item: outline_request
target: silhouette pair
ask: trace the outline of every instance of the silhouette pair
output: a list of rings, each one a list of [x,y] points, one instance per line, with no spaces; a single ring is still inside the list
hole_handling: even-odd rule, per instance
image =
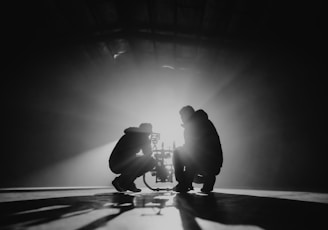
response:
[[[184,128],[184,145],[175,149],[173,153],[173,166],[175,170],[175,177],[178,183],[172,190],[178,192],[185,193],[193,189],[192,183],[202,183],[201,192],[208,193],[213,190],[217,175],[220,173],[223,161],[223,157],[220,139],[217,131],[215,127],[208,117],[207,113],[202,109],[195,111],[192,106],[188,105],[181,108],[179,112]],[[149,123],[143,123],[138,127],[131,127],[124,130],[124,134],[120,139],[114,149],[109,159],[109,167],[115,173],[121,175],[114,179],[112,183],[116,190],[121,192],[129,190],[135,192],[141,191],[141,189],[137,188],[134,182],[136,178],[153,169],[156,163],[152,157],[152,153],[150,135],[152,132],[152,125]],[[141,150],[143,153],[142,157],[135,155]]]

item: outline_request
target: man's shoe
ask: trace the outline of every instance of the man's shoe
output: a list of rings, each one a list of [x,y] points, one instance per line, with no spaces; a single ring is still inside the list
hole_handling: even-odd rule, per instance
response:
[[[122,192],[126,191],[126,189],[122,188],[120,184],[119,183],[119,177],[116,177],[112,182],[112,184],[117,191]]]
[[[208,194],[212,192],[212,190],[207,188],[202,188],[201,191],[203,193]]]
[[[131,191],[134,192],[141,192],[142,190],[136,187],[135,183],[131,183],[127,188],[126,186],[126,189]]]
[[[204,178],[204,183],[202,188],[201,191],[202,192],[207,194],[213,191],[214,183],[215,185],[216,177],[213,175],[209,175]]]
[[[173,191],[181,193],[186,193],[191,189],[186,186],[181,184],[177,184],[174,188],[173,186]]]

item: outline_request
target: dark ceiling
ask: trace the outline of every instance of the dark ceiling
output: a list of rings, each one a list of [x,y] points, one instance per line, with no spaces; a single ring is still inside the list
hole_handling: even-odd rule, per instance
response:
[[[133,1],[121,0],[45,0],[20,3],[14,2],[14,6],[8,10],[10,27],[9,36],[11,48],[17,49],[16,53],[34,53],[55,50],[64,47],[79,47],[79,52],[95,52],[108,54],[113,58],[123,54],[132,54],[135,59],[145,58],[157,60],[157,65],[185,65],[200,56],[209,58],[213,58],[213,53],[230,41],[275,42],[287,42],[293,44],[300,44],[319,43],[323,39],[322,30],[321,13],[322,3],[313,1],[306,3],[290,3],[286,1],[258,0],[245,1],[241,0],[144,0]],[[210,56],[203,54],[211,52]]]

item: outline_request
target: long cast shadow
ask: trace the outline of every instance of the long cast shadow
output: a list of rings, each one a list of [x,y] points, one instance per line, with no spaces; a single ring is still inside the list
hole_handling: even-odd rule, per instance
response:
[[[196,220],[196,217],[227,225],[248,225],[257,226],[268,230],[273,229],[318,229],[326,225],[326,220],[328,212],[328,204],[291,200],[274,198],[250,196],[246,195],[238,195],[218,193],[213,193],[207,196],[200,196],[196,194],[178,194],[175,198],[175,206],[179,209],[184,229],[201,229]]]
[[[117,213],[104,216],[93,221],[81,227],[80,230],[89,230],[98,228],[103,226],[123,213],[135,208],[154,207],[158,208],[160,215],[160,210],[166,207],[174,206],[179,210],[183,228],[187,230],[200,230],[201,228],[197,222],[196,217],[222,224],[229,225],[248,225],[257,226],[266,229],[313,229],[320,228],[326,224],[325,219],[328,213],[328,204],[274,198],[227,194],[221,193],[215,193],[205,196],[196,193],[180,194],[155,192],[146,194],[145,193],[133,194],[110,193],[87,196],[79,196],[5,202],[0,203],[0,229],[14,229],[18,227],[22,228],[31,226],[35,226],[57,220],[83,214],[89,213],[95,210],[110,208],[118,209]],[[172,198],[174,198],[172,203],[165,202]]]
[[[81,230],[94,229],[104,225],[109,221],[125,212],[135,208],[142,208],[151,203],[153,205],[146,207],[156,207],[160,209],[164,208],[167,199],[159,199],[155,198],[162,193],[136,194],[136,195],[120,193],[106,193],[87,196],[78,196],[54,198],[39,199],[4,202],[0,202],[0,229],[4,228],[9,229],[21,228],[43,224],[60,219],[69,218],[73,216],[89,213],[96,210],[112,208],[119,209],[117,213],[108,215],[98,219],[80,228]]]
[[[90,196],[78,196],[68,197],[52,198],[6,202],[0,203],[0,213],[1,217],[0,224],[0,228],[5,227],[14,228],[15,226],[24,227],[32,226],[47,223],[55,220],[72,217],[72,216],[84,214],[96,210],[106,208],[116,208],[120,209],[119,213],[120,213],[128,209],[127,207],[131,207],[132,205],[121,207],[120,204],[127,203],[131,205],[134,197],[126,194],[112,193],[108,195]]]

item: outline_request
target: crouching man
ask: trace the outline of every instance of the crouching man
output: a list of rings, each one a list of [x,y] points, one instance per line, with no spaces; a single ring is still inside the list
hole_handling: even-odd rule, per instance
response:
[[[175,191],[183,193],[193,189],[192,183],[196,179],[203,184],[201,191],[205,193],[208,193],[212,191],[216,180],[216,176],[220,173],[223,161],[223,157],[220,139],[217,131],[213,123],[209,120],[206,112],[202,110],[195,111],[190,105],[184,107],[179,111],[184,129],[184,137],[185,141],[184,145],[175,149],[173,156],[173,163],[175,170],[176,179],[178,183],[174,188]]]
[[[111,182],[117,191],[122,192],[129,190],[135,192],[140,192],[142,189],[137,188],[134,182],[136,178],[140,177],[145,173],[153,169],[156,163],[151,155],[152,153],[150,136],[152,132],[152,125],[149,123],[143,123],[138,127],[130,127],[124,130],[124,135],[120,139],[114,148],[110,156],[109,161],[109,167],[112,172],[119,175]],[[137,153],[142,151],[143,155],[138,157]]]

